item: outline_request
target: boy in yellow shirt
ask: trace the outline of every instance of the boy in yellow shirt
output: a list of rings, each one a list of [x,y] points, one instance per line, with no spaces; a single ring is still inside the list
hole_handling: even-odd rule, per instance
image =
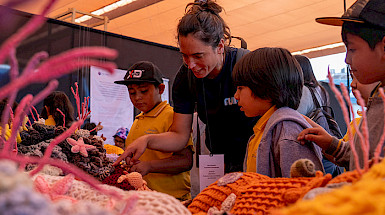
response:
[[[134,106],[142,112],[136,117],[125,142],[126,147],[139,137],[148,134],[156,134],[168,131],[173,121],[174,110],[166,101],[162,101],[161,96],[165,89],[160,70],[152,62],[142,61],[136,63],[129,68],[123,80],[119,81],[115,81],[115,83],[127,86],[129,93],[130,99]],[[192,166],[193,156],[192,141],[191,137],[186,147],[180,151],[175,153],[163,152],[147,149],[141,157],[138,162],[130,165],[129,171],[141,173],[149,188],[161,192],[169,194],[180,200],[184,200],[191,199],[190,188],[190,170]]]

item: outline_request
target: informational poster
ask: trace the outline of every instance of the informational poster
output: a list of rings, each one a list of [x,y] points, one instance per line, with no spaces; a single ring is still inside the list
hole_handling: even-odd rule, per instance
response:
[[[130,100],[128,91],[126,86],[124,85],[115,84],[114,81],[123,80],[127,70],[116,69],[113,75],[100,68],[96,67],[90,67],[90,104],[91,116],[90,120],[96,124],[100,122],[103,127],[103,129],[97,133],[100,137],[102,135],[107,138],[104,144],[109,144],[114,145],[113,136],[119,127],[131,128],[134,120],[134,107]],[[163,101],[169,101],[169,79],[162,78],[165,85],[165,90],[161,97]]]
[[[200,192],[211,184],[213,183],[223,176],[224,176],[224,154],[213,154],[209,155],[199,155],[199,162],[200,188]]]
[[[90,120],[96,124],[100,121],[103,129],[97,133],[100,137],[102,135],[107,138],[104,144],[109,144],[114,145],[113,136],[120,127],[130,128],[133,122],[134,116],[134,108],[130,100],[127,88],[127,86],[115,84],[114,81],[123,79],[127,71],[116,69],[113,75],[104,70],[97,67],[90,67],[90,102],[91,116]]]

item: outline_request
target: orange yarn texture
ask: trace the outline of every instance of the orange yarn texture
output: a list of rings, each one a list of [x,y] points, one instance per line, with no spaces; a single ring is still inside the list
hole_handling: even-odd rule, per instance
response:
[[[235,214],[266,214],[272,209],[285,206],[296,201],[307,193],[311,189],[324,186],[331,180],[331,176],[329,174],[324,176],[321,172],[317,172],[316,177],[306,178],[272,178],[255,173],[243,173],[243,176],[235,182],[227,184],[223,186],[218,186],[217,181],[202,191],[193,201],[188,208],[193,214],[207,212],[209,208],[214,206],[220,208],[222,202],[232,193],[236,194],[237,198],[235,204],[230,213]]]

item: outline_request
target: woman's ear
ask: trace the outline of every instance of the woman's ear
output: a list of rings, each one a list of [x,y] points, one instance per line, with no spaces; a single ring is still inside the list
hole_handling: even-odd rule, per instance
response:
[[[225,42],[223,38],[222,38],[219,43],[217,47],[217,54],[223,54],[224,52]]]
[[[161,83],[160,85],[159,83],[158,90],[159,88],[159,93],[160,95],[163,94],[163,93],[165,89],[165,84]]]

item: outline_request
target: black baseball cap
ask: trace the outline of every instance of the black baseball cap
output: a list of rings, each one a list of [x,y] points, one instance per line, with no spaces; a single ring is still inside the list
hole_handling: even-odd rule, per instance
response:
[[[116,81],[113,83],[125,85],[138,83],[143,82],[149,82],[159,84],[163,83],[163,79],[162,81],[163,76],[159,68],[151,62],[147,61],[139,61],[130,67],[127,71],[126,76],[125,74],[124,80]]]
[[[385,0],[358,0],[340,17],[328,17],[316,18],[316,22],[323,24],[338,26],[342,26],[344,22],[352,22],[369,24],[380,28],[385,29]]]

